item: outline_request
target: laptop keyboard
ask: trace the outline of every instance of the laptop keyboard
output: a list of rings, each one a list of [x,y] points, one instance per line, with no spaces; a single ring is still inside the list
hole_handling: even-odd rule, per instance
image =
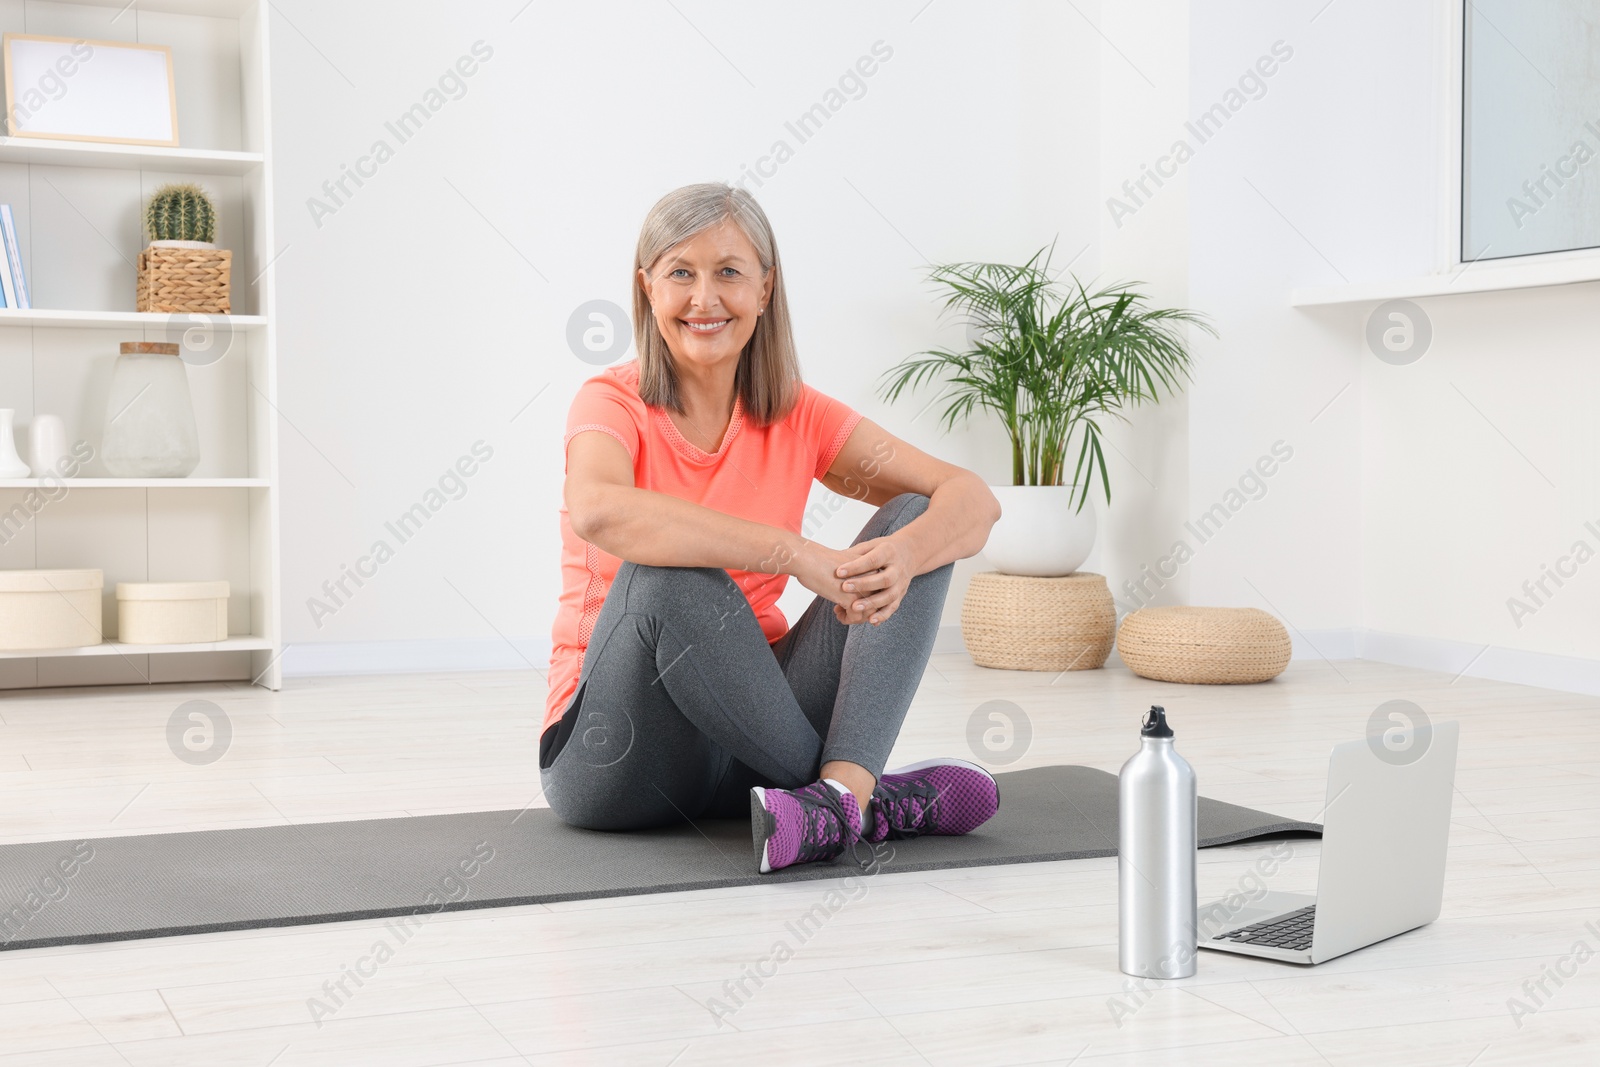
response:
[[[1300,951],[1309,950],[1312,944],[1315,915],[1315,904],[1273,920],[1248,926],[1214,937],[1213,941],[1226,941],[1278,948],[1290,951]]]

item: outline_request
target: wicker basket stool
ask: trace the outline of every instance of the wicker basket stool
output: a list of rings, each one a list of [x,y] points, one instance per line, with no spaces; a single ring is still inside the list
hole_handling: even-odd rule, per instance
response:
[[[972,577],[962,607],[961,632],[971,657],[979,666],[1015,670],[1057,671],[1094,669],[1103,666],[1114,644],[1116,619],[1114,604],[1103,575],[1080,571],[1063,577],[1031,577],[985,571]]]
[[[150,246],[140,252],[137,261],[136,311],[145,312],[225,314],[231,312],[231,250]]]
[[[1116,640],[1122,659],[1135,674],[1148,679],[1179,683],[1216,684],[1258,683],[1272,679],[1282,672],[1290,661],[1291,641],[1283,624],[1271,615],[1256,608],[1217,608],[1176,606],[1139,609],[1124,618]]]

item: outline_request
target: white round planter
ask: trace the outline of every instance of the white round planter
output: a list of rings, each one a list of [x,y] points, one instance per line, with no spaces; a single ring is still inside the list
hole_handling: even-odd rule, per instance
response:
[[[1073,486],[990,486],[1002,508],[1002,515],[991,531],[983,553],[992,565],[1002,573],[1038,577],[1064,576],[1075,571],[1084,563],[1093,547],[1096,535],[1096,519],[1092,501],[1078,511],[1073,501]]]

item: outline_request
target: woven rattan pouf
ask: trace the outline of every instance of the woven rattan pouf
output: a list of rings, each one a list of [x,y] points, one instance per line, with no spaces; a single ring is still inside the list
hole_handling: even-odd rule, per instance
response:
[[[1101,668],[1114,645],[1116,624],[1114,603],[1103,576],[1083,571],[1060,577],[1032,577],[986,572],[971,577],[962,608],[961,631],[971,657],[979,666],[1016,670],[1057,671]]]
[[[1145,678],[1170,682],[1205,684],[1257,683],[1272,679],[1284,670],[1290,660],[1291,642],[1284,625],[1270,614],[1255,608],[1218,608],[1176,606],[1139,609],[1125,617],[1116,639],[1121,658],[1135,674]]]

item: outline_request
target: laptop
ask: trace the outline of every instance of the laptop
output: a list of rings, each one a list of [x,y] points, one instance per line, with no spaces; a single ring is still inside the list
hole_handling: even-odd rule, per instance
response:
[[[1238,893],[1199,909],[1198,947],[1301,964],[1318,964],[1427,924],[1440,915],[1458,743],[1457,721],[1414,727],[1402,755],[1384,747],[1384,738],[1337,744],[1331,755],[1316,895],[1266,891],[1250,898]]]

